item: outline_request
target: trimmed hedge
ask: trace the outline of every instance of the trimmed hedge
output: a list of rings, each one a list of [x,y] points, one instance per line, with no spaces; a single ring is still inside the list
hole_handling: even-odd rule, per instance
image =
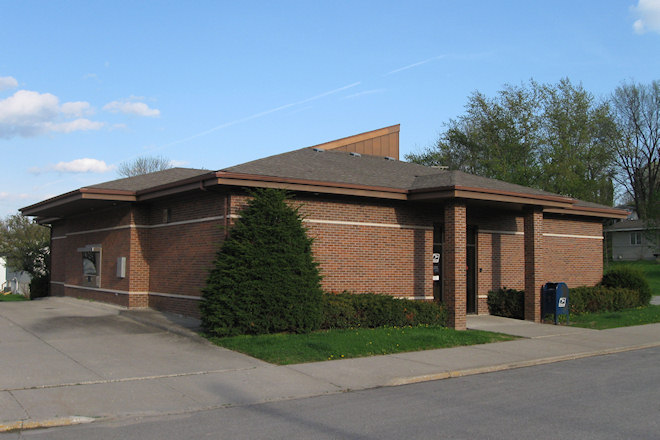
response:
[[[594,287],[584,286],[577,287],[570,289],[569,297],[570,312],[575,314],[611,311],[617,311],[637,307],[648,304],[648,299],[644,305],[643,299],[639,291],[618,287],[608,287],[599,285]]]
[[[387,326],[399,327],[406,326],[415,326],[424,324],[446,326],[446,311],[442,306],[434,302],[414,301],[403,299],[398,299],[392,296],[369,293],[361,294],[353,294],[345,292],[338,294],[325,293],[322,297],[322,314],[321,329],[341,329],[361,327],[372,328]]]
[[[600,285],[607,287],[628,289],[633,290],[638,292],[638,303],[631,307],[644,306],[649,306],[652,294],[650,286],[643,273],[640,269],[629,266],[617,266],[607,271],[604,275]]]
[[[487,301],[489,312],[492,315],[518,319],[524,319],[524,291],[520,290],[501,288],[494,291],[489,291]]]

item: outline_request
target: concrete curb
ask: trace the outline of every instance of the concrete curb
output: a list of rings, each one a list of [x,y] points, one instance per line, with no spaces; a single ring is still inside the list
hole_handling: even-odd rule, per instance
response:
[[[656,342],[641,345],[620,347],[589,352],[558,356],[489,366],[450,371],[426,375],[409,377],[402,377],[393,379],[383,386],[397,386],[416,383],[438,380],[495,372],[541,365],[565,361],[625,352],[650,348],[660,347],[660,342]]]
[[[0,423],[0,433],[7,432],[21,431],[25,430],[34,429],[58,427],[89,423],[90,423],[97,419],[86,417],[64,417],[62,418],[56,418],[40,420],[24,420],[12,422],[8,422]]]

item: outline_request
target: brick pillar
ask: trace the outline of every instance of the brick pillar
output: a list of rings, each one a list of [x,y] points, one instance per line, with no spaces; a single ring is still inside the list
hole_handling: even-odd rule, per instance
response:
[[[147,307],[148,303],[149,279],[150,275],[149,266],[146,254],[147,252],[147,242],[149,233],[149,229],[135,228],[131,228],[129,232],[130,236],[129,252],[127,264],[127,275],[129,283],[128,307]],[[131,212],[131,225],[138,225],[147,223],[146,212],[137,208],[133,208]]]
[[[462,203],[452,203],[444,207],[445,236],[443,247],[443,302],[449,313],[449,320],[448,325],[458,330],[466,330],[466,322],[467,278],[466,270],[467,260],[467,235],[466,206]]]
[[[524,219],[524,247],[525,263],[524,268],[525,290],[525,305],[524,316],[526,320],[540,322],[541,316],[541,291],[543,283],[543,268],[542,264],[543,252],[543,214],[541,209],[537,208],[525,212]]]

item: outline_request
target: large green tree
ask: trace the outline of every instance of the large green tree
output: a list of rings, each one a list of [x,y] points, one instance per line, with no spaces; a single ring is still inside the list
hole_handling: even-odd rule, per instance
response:
[[[6,261],[8,266],[13,269],[25,271],[34,276],[42,276],[47,275],[50,244],[50,229],[38,224],[33,220],[20,214],[13,214],[0,221],[0,254]]]
[[[297,209],[287,204],[285,191],[271,189],[264,189],[255,191],[219,251],[203,292],[203,299],[200,306],[203,329],[214,336],[284,332],[306,332],[319,328],[321,317],[321,298],[320,275],[312,254],[312,240],[308,237]]]
[[[492,98],[476,91],[468,99],[465,114],[450,121],[434,146],[421,153],[405,155],[408,160],[428,165],[441,165],[475,174],[595,202],[611,205],[613,201],[613,153],[611,137],[617,135],[607,102],[599,102],[580,85],[574,85],[566,78],[555,84],[541,84],[534,81],[517,86],[507,85]]]

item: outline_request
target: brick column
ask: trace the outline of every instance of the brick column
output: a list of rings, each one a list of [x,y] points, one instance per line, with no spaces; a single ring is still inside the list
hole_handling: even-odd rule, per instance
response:
[[[149,233],[148,229],[131,228],[129,233],[130,237],[129,252],[127,264],[127,274],[129,283],[128,308],[141,307],[148,307],[149,278],[150,274],[148,261],[146,256],[147,250],[147,242]],[[147,223],[146,213],[134,207],[131,211],[131,225],[137,225]]]
[[[525,211],[524,220],[524,247],[525,263],[524,268],[525,290],[525,306],[524,315],[525,319],[536,322],[540,322],[541,316],[541,291],[543,283],[543,268],[542,264],[543,252],[543,214],[540,208],[536,208]]]
[[[466,330],[466,322],[467,278],[466,271],[467,235],[466,206],[462,203],[452,203],[444,207],[445,236],[443,247],[443,302],[449,313],[448,325],[458,330]]]

